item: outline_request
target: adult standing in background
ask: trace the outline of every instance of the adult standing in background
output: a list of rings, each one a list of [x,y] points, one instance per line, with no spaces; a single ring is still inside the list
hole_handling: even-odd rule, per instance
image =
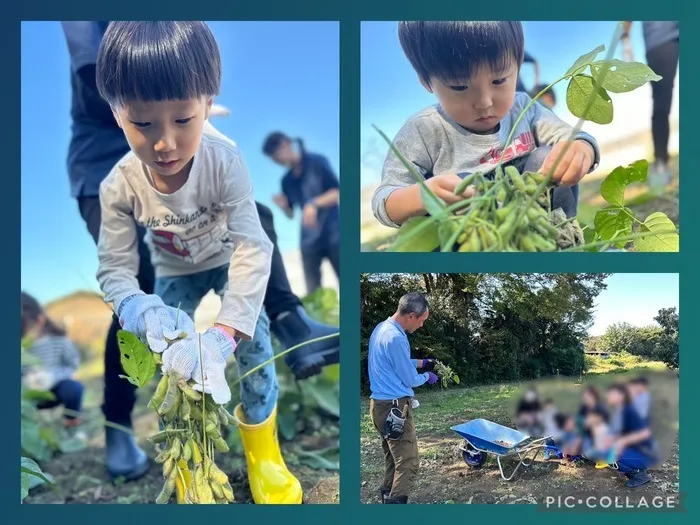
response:
[[[434,360],[414,360],[410,359],[410,346],[407,336],[422,327],[429,315],[428,299],[420,293],[412,292],[402,296],[395,314],[377,325],[369,339],[368,368],[371,393],[370,410],[373,423],[382,438],[382,447],[385,459],[385,476],[381,490],[382,504],[406,504],[419,468],[419,455],[413,415],[413,389],[426,383],[433,385],[439,378],[431,371],[419,374],[417,368],[431,370],[434,366]]]
[[[539,64],[537,60],[530,54],[526,51],[524,51],[523,64],[529,63],[533,64],[534,72],[534,80],[533,85],[538,86],[540,83],[540,75]],[[516,92],[523,92],[528,93],[519,73],[517,78],[516,87]]]
[[[662,77],[661,81],[651,82],[653,103],[652,120],[652,131],[654,150],[654,163],[650,168],[648,178],[649,184],[655,192],[662,193],[664,187],[670,180],[668,144],[670,133],[670,124],[669,120],[673,97],[674,83],[679,61],[679,21],[645,21],[641,22],[645,45],[647,64],[654,72]],[[629,39],[632,21],[624,21],[621,39],[624,46],[629,50]],[[631,52],[628,52],[628,59],[632,59]]]
[[[289,219],[293,218],[295,206],[301,210],[302,224],[300,245],[307,290],[310,295],[321,286],[321,266],[324,259],[328,259],[339,279],[340,235],[339,202],[339,181],[328,160],[324,156],[306,151],[302,139],[296,137],[296,149],[291,138],[280,132],[273,132],[265,139],[262,152],[276,163],[289,169],[282,179],[282,192],[274,196],[274,201]]]

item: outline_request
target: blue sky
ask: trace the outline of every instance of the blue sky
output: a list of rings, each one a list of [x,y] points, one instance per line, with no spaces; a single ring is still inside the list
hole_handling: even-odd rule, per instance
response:
[[[437,102],[419,83],[417,77],[400,46],[397,33],[397,22],[363,22],[361,30],[361,137],[363,161],[361,179],[362,186],[379,182],[381,166],[388,149],[385,142],[372,126],[376,125],[392,139],[411,114]],[[551,22],[523,21],[526,50],[538,60],[540,67],[540,81],[550,83],[562,76],[578,57],[592,50],[601,44],[608,48],[616,26],[615,21],[579,22],[573,21]],[[632,29],[631,41],[636,61],[645,62],[642,33],[639,23],[635,22]],[[556,112],[564,110],[566,83],[562,82],[554,88],[557,99]],[[524,64],[520,75],[528,88],[533,86],[534,70],[531,64]],[[622,58],[621,46],[617,46],[616,58]]]
[[[218,42],[222,56],[223,78],[221,93],[215,102],[229,108],[230,116],[211,121],[219,130],[236,141],[244,154],[255,186],[256,199],[273,209],[281,251],[299,248],[299,213],[294,221],[287,220],[272,202],[272,195],[278,192],[283,171],[261,154],[262,141],[270,131],[280,130],[293,137],[302,136],[308,150],[326,155],[339,176],[339,28],[337,22],[211,22],[210,26]],[[71,198],[65,162],[70,135],[70,98],[69,57],[59,22],[23,22],[22,27],[21,90],[21,159],[22,163],[21,226],[21,286],[44,302],[79,289],[100,290],[94,277],[97,267],[96,249],[78,212],[76,202]]]
[[[612,275],[606,279],[607,288],[596,299],[596,310],[594,314],[594,323],[588,334],[592,336],[602,335],[608,326],[617,323],[626,322],[639,327],[655,324],[653,319],[661,308],[679,307],[679,279],[678,274],[625,274],[621,273]]]

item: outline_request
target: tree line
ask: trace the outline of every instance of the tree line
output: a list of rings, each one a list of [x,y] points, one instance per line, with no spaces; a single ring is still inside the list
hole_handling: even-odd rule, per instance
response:
[[[470,385],[534,379],[557,374],[578,375],[586,369],[584,347],[588,338],[587,333],[592,323],[596,297],[606,288],[605,281],[609,274],[447,274],[424,273],[420,274],[361,274],[361,384],[363,392],[368,392],[367,361],[368,341],[376,325],[394,314],[401,296],[414,290],[426,294],[430,304],[430,315],[424,326],[409,337],[414,358],[436,358],[451,366],[459,376],[462,385]],[[674,308],[660,311],[656,319],[660,326],[654,329],[656,350],[650,350],[652,343],[648,341],[637,346],[622,344],[612,336],[600,338],[597,344],[637,352],[646,357],[661,358],[664,354],[672,367],[673,363],[673,324],[675,315],[675,352],[677,356],[677,315]],[[629,330],[625,329],[625,337],[629,337]]]

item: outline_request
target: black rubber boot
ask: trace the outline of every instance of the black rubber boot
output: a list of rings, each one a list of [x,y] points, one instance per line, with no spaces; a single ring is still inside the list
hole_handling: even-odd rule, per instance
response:
[[[381,500],[382,504],[385,504],[388,497],[392,489],[382,488],[380,492],[381,496]]]
[[[132,434],[119,429],[108,426],[105,427],[106,435],[107,467],[107,471],[113,481],[120,478],[126,481],[132,481],[140,478],[148,472],[150,465],[149,459],[143,450],[139,448]],[[120,425],[130,428],[130,424]]]
[[[285,349],[287,349],[309,340],[333,334],[338,334],[339,328],[317,322],[309,317],[303,307],[299,306],[296,310],[283,313],[271,322],[271,331],[279,338]],[[339,335],[320,342],[301,347],[295,351],[285,355],[285,361],[292,371],[298,381],[319,374],[324,366],[339,363]]]
[[[634,473],[626,483],[627,488],[633,488],[638,487],[650,482],[651,478],[646,470],[647,469],[639,469]]]
[[[384,503],[387,504],[407,504],[408,502],[408,496],[399,496],[401,497],[391,498],[385,498]]]

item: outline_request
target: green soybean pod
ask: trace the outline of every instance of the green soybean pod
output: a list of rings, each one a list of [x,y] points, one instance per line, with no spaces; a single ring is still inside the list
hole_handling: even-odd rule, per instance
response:
[[[470,174],[463,179],[455,188],[453,191],[453,195],[462,195],[467,188],[471,183],[474,180],[475,174]]]

